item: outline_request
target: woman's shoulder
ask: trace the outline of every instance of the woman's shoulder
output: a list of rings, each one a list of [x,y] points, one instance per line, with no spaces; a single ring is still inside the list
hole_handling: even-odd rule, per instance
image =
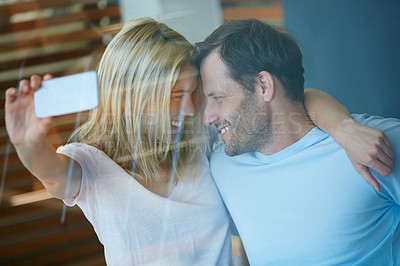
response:
[[[102,161],[108,158],[109,160],[109,157],[102,151],[96,147],[88,144],[83,143],[73,142],[74,143],[69,143],[62,146],[58,147],[57,152],[65,155],[81,163],[83,162],[92,163],[99,163],[99,161]]]
[[[87,144],[83,143],[75,142],[71,142],[73,143],[68,143],[64,145],[58,147],[57,152],[67,151],[74,152],[84,153],[93,154],[98,154],[103,153],[100,149],[92,145]]]

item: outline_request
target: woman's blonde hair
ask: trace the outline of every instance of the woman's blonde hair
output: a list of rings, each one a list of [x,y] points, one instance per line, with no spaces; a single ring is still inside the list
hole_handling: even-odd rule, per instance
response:
[[[170,168],[173,163],[174,149],[179,145],[178,159],[174,167],[176,183],[183,178],[183,171],[199,168],[198,160],[200,155],[207,147],[207,139],[201,119],[201,102],[202,92],[197,87],[192,98],[197,110],[195,116],[185,118],[183,125],[181,142],[177,144],[171,144],[170,99],[171,91],[174,86],[183,67],[187,65],[194,65],[194,48],[185,38],[165,25],[149,18],[142,18],[127,22],[107,47],[98,66],[100,101],[99,107],[91,111],[88,121],[81,126],[75,133],[79,142],[86,143],[97,147],[103,151],[112,159],[128,172],[134,175],[136,179],[146,182],[153,180],[160,180],[161,174],[167,170],[161,168],[162,163]]]

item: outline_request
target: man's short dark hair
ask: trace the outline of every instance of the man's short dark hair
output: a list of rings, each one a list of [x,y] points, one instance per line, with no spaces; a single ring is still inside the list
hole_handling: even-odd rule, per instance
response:
[[[304,85],[304,70],[302,64],[302,54],[296,42],[290,35],[256,19],[240,19],[229,21],[223,24],[202,42],[196,44],[197,56],[197,66],[199,69],[203,60],[215,50],[219,51],[221,59],[228,68],[230,77],[233,79],[246,90],[254,94],[254,87],[257,75],[263,70],[267,71],[281,82],[285,90],[287,97],[294,101],[303,101]]]

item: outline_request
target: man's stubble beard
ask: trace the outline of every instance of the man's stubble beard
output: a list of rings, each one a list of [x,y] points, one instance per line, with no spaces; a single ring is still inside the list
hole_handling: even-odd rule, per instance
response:
[[[272,132],[271,115],[261,106],[255,101],[253,95],[249,96],[245,95],[240,104],[230,119],[231,128],[230,131],[230,140],[225,149],[228,156],[233,156],[242,154],[247,152],[260,151],[272,142],[273,137]]]

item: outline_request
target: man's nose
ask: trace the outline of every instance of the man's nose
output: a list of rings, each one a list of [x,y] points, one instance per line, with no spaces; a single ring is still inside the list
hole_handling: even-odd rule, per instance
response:
[[[210,126],[214,124],[218,121],[218,116],[216,111],[210,104],[206,104],[204,111],[204,116],[203,121],[206,126]]]

